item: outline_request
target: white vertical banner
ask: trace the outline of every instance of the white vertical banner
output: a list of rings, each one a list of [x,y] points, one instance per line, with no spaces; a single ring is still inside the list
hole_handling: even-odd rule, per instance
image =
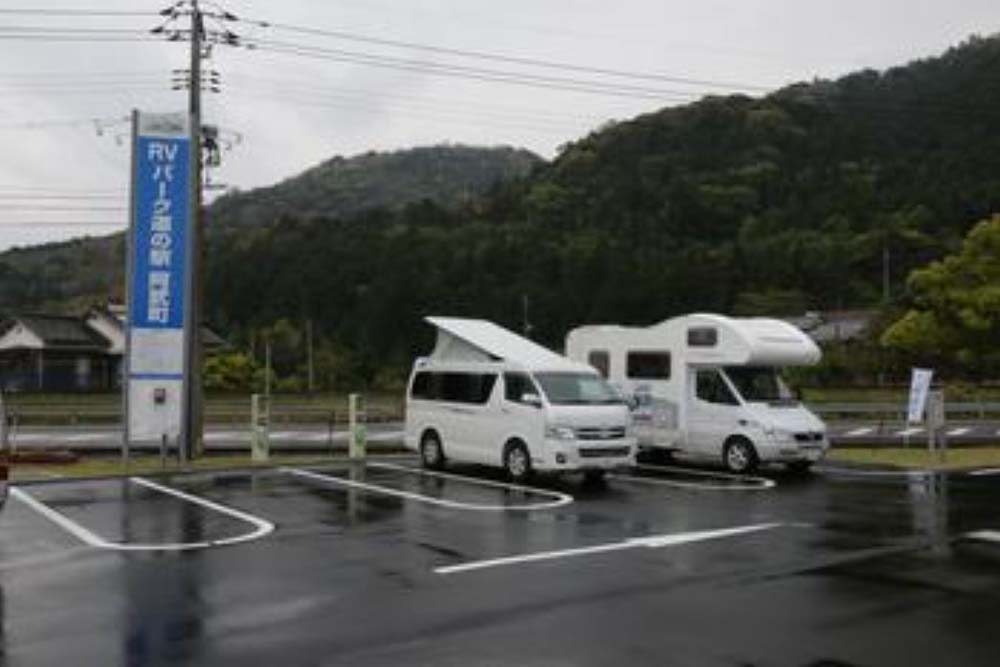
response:
[[[190,265],[187,252],[191,221],[189,195],[190,173],[190,124],[186,113],[155,114],[138,112],[134,118],[132,197],[129,252],[126,408],[127,439],[132,442],[158,441],[165,435],[173,442],[181,434],[185,376],[186,280]]]
[[[912,368],[912,373],[907,416],[908,423],[922,423],[923,421],[929,391],[933,375],[933,369]]]

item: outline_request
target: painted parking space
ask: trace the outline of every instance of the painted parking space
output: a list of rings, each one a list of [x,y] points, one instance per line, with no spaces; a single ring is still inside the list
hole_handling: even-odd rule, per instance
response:
[[[616,473],[609,476],[616,482],[650,485],[693,491],[760,491],[774,488],[776,484],[773,480],[763,477],[751,475],[738,475],[725,472],[700,469],[686,466],[637,464],[631,473]]]
[[[132,477],[125,479],[15,486],[10,491],[11,498],[25,505],[50,523],[85,545],[100,549],[125,552],[184,551],[234,545],[259,539],[274,531],[274,524],[260,517],[176,489],[144,477]]]
[[[537,511],[553,509],[573,502],[573,496],[558,491],[518,485],[451,472],[431,471],[411,466],[388,463],[368,463],[345,468],[282,468],[280,472],[309,482],[359,490],[369,493],[394,497],[413,502],[455,510],[494,512]]]

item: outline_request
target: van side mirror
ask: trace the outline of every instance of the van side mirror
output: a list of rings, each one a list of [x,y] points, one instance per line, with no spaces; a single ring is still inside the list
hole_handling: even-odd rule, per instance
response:
[[[521,398],[521,403],[528,405],[538,408],[542,408],[542,402],[541,398],[538,394],[532,393],[524,393]]]

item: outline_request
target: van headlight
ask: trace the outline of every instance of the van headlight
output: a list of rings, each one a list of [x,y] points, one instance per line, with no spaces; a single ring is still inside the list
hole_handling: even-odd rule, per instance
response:
[[[561,440],[571,440],[575,439],[575,432],[573,428],[567,426],[555,425],[547,425],[545,431],[546,438]]]

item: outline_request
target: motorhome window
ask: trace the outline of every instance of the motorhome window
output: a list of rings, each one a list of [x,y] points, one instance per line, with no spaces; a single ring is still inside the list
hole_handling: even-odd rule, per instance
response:
[[[588,356],[588,363],[600,373],[605,379],[609,377],[610,357],[608,350],[592,350]]]
[[[505,391],[505,396],[506,400],[519,403],[523,401],[523,395],[527,393],[538,393],[528,375],[521,373],[504,373]]]
[[[718,342],[718,330],[714,327],[693,327],[688,329],[687,336],[688,345],[691,347],[715,347]]]
[[[440,394],[435,397],[443,401],[478,404],[483,404],[488,401],[496,381],[496,375],[492,374],[446,372],[440,374]]]
[[[714,370],[697,371],[696,382],[696,394],[699,399],[713,404],[732,405],[740,404],[718,371]]]
[[[769,367],[731,367],[723,369],[744,400],[748,402],[786,402],[794,400],[791,392],[782,381],[776,369]]]
[[[549,372],[545,373],[536,373],[535,377],[550,403],[555,405],[608,404],[616,404],[624,402],[622,398],[601,376],[584,373],[561,372]]]
[[[631,379],[669,379],[671,375],[671,354],[667,351],[630,351],[627,355],[627,377]]]

